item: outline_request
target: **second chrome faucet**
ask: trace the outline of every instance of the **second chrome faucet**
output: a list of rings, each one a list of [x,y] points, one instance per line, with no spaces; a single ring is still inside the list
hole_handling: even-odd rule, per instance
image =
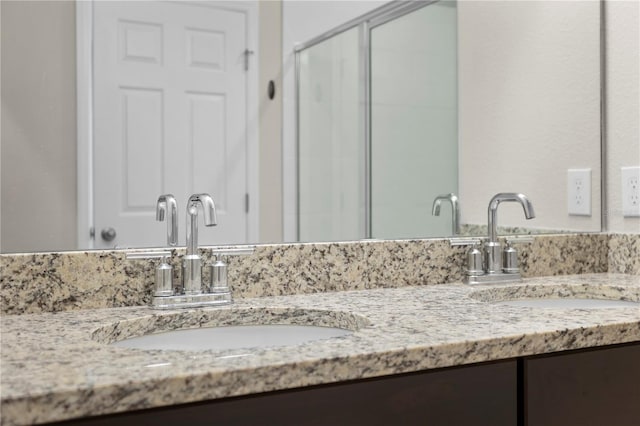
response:
[[[497,237],[497,209],[501,202],[518,202],[522,205],[526,219],[528,220],[535,217],[534,209],[532,204],[524,194],[518,193],[498,193],[490,201],[488,208],[488,239],[485,245],[485,269],[488,274],[495,274],[503,272],[503,263],[502,246]]]
[[[490,200],[488,208],[488,235],[486,239],[471,238],[467,239],[451,239],[451,245],[472,245],[467,254],[467,265],[465,282],[472,284],[511,282],[520,280],[521,278],[517,264],[517,253],[513,246],[514,244],[531,242],[532,238],[507,238],[507,245],[504,249],[497,235],[497,208],[503,202],[517,202],[522,205],[526,219],[531,219],[535,217],[533,205],[526,196],[520,193],[498,193]],[[484,240],[482,250],[476,246]]]

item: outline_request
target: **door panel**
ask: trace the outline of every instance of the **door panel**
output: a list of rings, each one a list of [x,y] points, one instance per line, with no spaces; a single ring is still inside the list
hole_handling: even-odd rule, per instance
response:
[[[95,225],[97,232],[96,247],[165,246],[166,224],[155,222],[155,201],[160,194],[172,192],[179,204],[180,245],[184,243],[186,202],[190,194],[206,192],[212,196],[218,208],[218,226],[213,228],[201,227],[200,244],[240,243],[247,242],[248,217],[244,207],[247,189],[247,73],[244,67],[244,52],[247,47],[246,12],[175,2],[94,2],[94,184]],[[100,230],[111,226],[118,232],[115,240],[108,242],[100,240]]]
[[[122,207],[123,213],[155,209],[155,204],[149,194],[149,190],[162,191],[163,167],[162,168],[163,136],[162,127],[163,121],[163,92],[158,90],[145,90],[121,88],[123,133],[122,137],[123,163],[124,172],[122,189],[123,193]],[[144,172],[140,173],[139,165],[149,163]]]

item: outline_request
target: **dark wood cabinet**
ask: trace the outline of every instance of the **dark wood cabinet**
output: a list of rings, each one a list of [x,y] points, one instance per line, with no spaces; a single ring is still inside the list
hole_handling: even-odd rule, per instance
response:
[[[571,426],[575,425],[640,426],[640,343],[631,344],[560,353],[421,372],[317,386],[154,409],[68,421],[59,424],[96,426],[157,425],[293,425],[386,425],[448,425]]]
[[[524,388],[526,400],[524,417],[528,426],[566,426],[570,425],[635,426],[640,425],[640,343],[592,350],[563,353],[529,358],[524,360]]]
[[[61,424],[101,426],[116,425],[120,426],[131,425],[276,425],[280,426],[323,425],[364,425],[368,426],[383,425],[461,425],[513,426],[517,418],[516,401],[516,361],[505,361],[378,378],[296,389],[214,401],[70,421]]]

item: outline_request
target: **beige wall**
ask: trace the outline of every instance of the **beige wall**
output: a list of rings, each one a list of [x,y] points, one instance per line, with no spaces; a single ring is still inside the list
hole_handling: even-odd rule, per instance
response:
[[[530,198],[536,210],[536,219],[526,222],[521,207],[512,202],[500,207],[499,224],[503,226],[525,226],[529,228],[564,230],[597,231],[601,230],[600,211],[600,97],[599,2],[567,2],[547,1],[525,2],[466,1],[458,3],[459,31],[459,68],[460,192],[462,223],[485,224],[487,220],[487,206],[492,196],[500,192],[522,192]],[[567,205],[567,170],[571,168],[590,168],[592,172],[592,216],[569,216]]]
[[[2,56],[1,83],[2,96],[1,119],[1,220],[0,251],[5,252],[56,250],[74,249],[76,242],[76,170],[75,9],[73,2],[1,1],[1,42],[0,51]]]
[[[640,218],[624,218],[622,214],[621,181],[620,168],[628,166],[640,166],[640,92],[639,88],[640,78],[640,5],[640,1],[613,1],[607,0],[605,4],[606,34],[606,127],[607,153],[607,203],[609,230],[613,232],[640,233]]]
[[[472,89],[479,100],[508,95],[491,86],[484,94],[478,91],[486,90],[487,86],[477,81],[469,82],[461,75],[461,99],[468,104],[461,106],[461,144],[471,145],[471,149],[461,149],[461,162],[482,162],[486,165],[480,170],[461,165],[461,182],[474,181],[473,185],[461,189],[461,198],[467,207],[471,204],[472,211],[463,209],[463,221],[482,224],[486,219],[486,201],[492,194],[478,192],[478,187],[484,187],[483,181],[498,179],[491,172],[492,167],[486,164],[512,164],[512,178],[501,187],[522,191],[530,195],[541,187],[547,193],[532,197],[539,217],[528,223],[521,219],[521,209],[511,205],[500,218],[515,224],[532,226],[544,216],[551,216],[555,205],[561,213],[553,218],[552,226],[567,229],[599,229],[599,216],[588,218],[567,216],[565,198],[566,192],[565,169],[572,167],[593,167],[594,199],[592,205],[598,215],[599,154],[592,149],[598,144],[593,139],[599,124],[595,115],[595,98],[584,98],[590,105],[591,117],[585,126],[570,126],[571,121],[567,120],[575,110],[543,111],[523,117],[524,123],[513,121],[507,122],[507,115],[494,114],[498,109],[487,109],[484,115],[464,116],[470,109],[469,98],[462,98]],[[639,12],[640,4],[639,0],[605,0],[605,18],[606,62],[605,71],[606,137],[607,153],[606,174],[607,230],[613,232],[640,233],[640,218],[623,218],[622,212],[620,167],[640,166],[640,55]],[[551,161],[557,165],[547,173],[542,157],[536,160],[536,154],[527,151],[527,145],[510,155],[500,155],[495,160],[486,157],[486,152],[473,148],[481,148],[483,139],[497,140],[504,135],[501,129],[489,125],[482,127],[482,123],[508,123],[513,129],[512,140],[547,142],[547,152],[554,152]],[[553,119],[559,114],[567,124],[567,128],[543,126],[525,134],[518,134],[530,122],[539,122],[545,118]],[[572,73],[571,86],[559,89],[555,92],[559,100],[568,95],[562,91],[574,89],[579,85],[594,84],[593,79],[596,75],[588,76],[583,72]],[[576,48],[558,57],[551,68],[563,67],[576,61],[580,49]],[[526,182],[519,179],[523,169],[520,163],[530,170],[532,166],[538,177],[533,181]],[[565,138],[571,135],[575,136],[573,143],[557,151],[557,136]],[[497,69],[518,66],[512,62],[501,64],[490,58],[482,58]],[[480,3],[460,2],[460,19],[465,19],[464,11]],[[597,42],[592,37],[577,40],[582,47],[588,47]],[[586,9],[594,9],[600,6],[597,2],[578,2]],[[584,108],[585,104],[574,96],[573,100],[576,108]],[[532,84],[525,88],[531,92],[544,93]],[[514,69],[509,78],[527,75]],[[504,2],[494,2],[494,6],[504,11]],[[493,52],[504,52],[507,46],[495,47]],[[474,14],[473,20],[477,25],[482,15]],[[479,34],[487,34],[487,27],[479,28]],[[461,59],[460,68],[467,67]],[[471,42],[478,43],[480,39],[476,37]],[[566,2],[570,7],[577,2]],[[512,40],[504,38],[506,45]],[[540,67],[535,73],[544,72]],[[469,126],[469,120],[475,121]]]
[[[282,82],[281,62],[282,52],[282,1],[263,1],[259,3],[260,72],[259,81],[260,104],[259,111],[260,119],[259,144],[260,158],[259,162],[260,222],[260,242],[283,242],[282,163]],[[273,101],[268,98],[268,84],[271,79],[275,82],[276,91]]]

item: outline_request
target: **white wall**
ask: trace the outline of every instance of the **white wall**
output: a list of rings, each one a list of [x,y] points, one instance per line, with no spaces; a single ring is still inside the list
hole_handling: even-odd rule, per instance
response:
[[[639,15],[640,1],[614,1],[606,0],[605,4],[606,46],[606,130],[607,152],[607,195],[609,232],[640,233],[640,218],[623,218],[622,212],[620,167],[631,166],[640,166],[640,93],[639,89],[640,77],[640,20]]]
[[[459,2],[459,51],[460,189],[463,223],[486,224],[489,199],[498,192],[521,192],[529,196],[536,210],[536,220],[525,221],[521,206],[511,202],[500,207],[499,225],[562,230],[600,231],[600,106],[599,3],[587,1],[577,2],[540,1],[532,2],[466,2]],[[570,168],[592,168],[592,213],[590,217],[568,216],[566,172]]]

